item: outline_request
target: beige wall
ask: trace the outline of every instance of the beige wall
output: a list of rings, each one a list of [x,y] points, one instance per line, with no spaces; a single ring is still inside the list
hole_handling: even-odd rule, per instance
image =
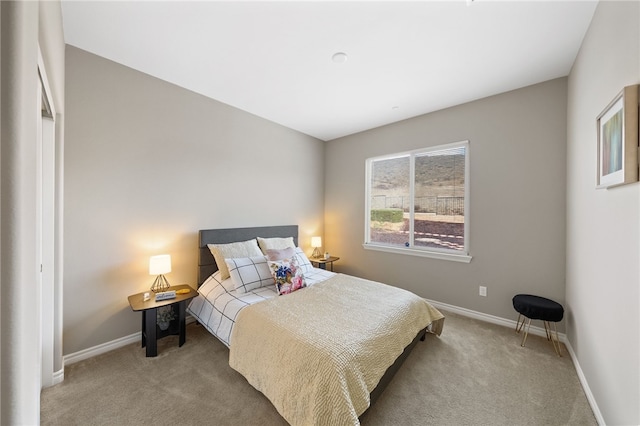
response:
[[[515,294],[526,292],[548,297],[564,304],[566,79],[562,78],[414,118],[329,142],[326,150],[325,234],[328,251],[342,258],[337,265],[341,271],[393,284],[433,300],[505,318],[515,318],[511,300]],[[366,250],[362,246],[364,239],[364,221],[365,159],[369,157],[452,142],[470,140],[470,254],[474,257],[469,264]],[[478,296],[479,284],[488,286],[488,297]]]
[[[39,263],[36,253],[36,183],[38,108],[37,104],[38,56],[39,46],[43,57],[60,124],[64,107],[64,47],[60,3],[56,2],[0,2],[2,55],[0,78],[1,158],[0,175],[2,194],[0,211],[1,233],[0,263],[1,279],[0,315],[2,328],[1,339],[1,385],[0,424],[38,424],[40,419],[39,401],[41,381],[40,313],[37,267]],[[56,151],[62,148],[62,131],[56,132]],[[61,367],[61,357],[56,357],[57,367]]]
[[[64,353],[69,354],[140,331],[140,314],[132,312],[127,301],[127,295],[147,290],[154,279],[148,275],[148,256],[163,253],[172,254],[173,271],[167,277],[171,284],[188,283],[195,287],[197,259],[197,233],[198,229],[296,224],[300,225],[300,245],[308,249],[311,236],[322,233],[323,195],[323,142],[73,47],[66,46],[65,213]]]
[[[603,109],[624,86],[640,83],[640,2],[600,2],[569,77],[568,95],[567,228],[567,335],[607,425],[640,424],[640,184],[636,183],[608,190],[596,190],[596,118]]]
[[[38,18],[38,4],[34,2],[1,2],[0,6],[2,38],[1,85],[2,142],[0,154],[2,187],[1,208],[1,282],[0,312],[2,325],[1,342],[1,391],[0,424],[33,424],[38,421],[40,380],[39,343],[39,293],[37,288],[36,261],[36,190],[37,102]]]

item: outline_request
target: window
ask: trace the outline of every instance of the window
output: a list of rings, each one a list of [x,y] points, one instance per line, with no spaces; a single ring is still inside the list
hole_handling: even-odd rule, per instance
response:
[[[469,262],[471,258],[468,251],[469,171],[469,142],[465,141],[402,153],[367,159],[365,238],[364,248]]]

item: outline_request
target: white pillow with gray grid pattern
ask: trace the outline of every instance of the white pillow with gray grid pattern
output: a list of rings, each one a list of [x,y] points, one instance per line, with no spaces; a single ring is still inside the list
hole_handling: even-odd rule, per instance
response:
[[[304,272],[309,272],[313,270],[313,266],[305,254],[300,247],[296,247],[296,256],[298,261],[298,265],[300,269]]]
[[[235,288],[238,293],[245,293],[258,288],[268,286],[272,286],[275,282],[265,256],[258,256],[246,258],[230,258],[225,260],[230,276]]]
[[[212,254],[221,273],[221,279],[227,279],[230,275],[224,259],[231,258],[236,258],[258,256],[263,254],[259,248],[256,239],[251,240],[222,244],[209,244],[207,245]]]

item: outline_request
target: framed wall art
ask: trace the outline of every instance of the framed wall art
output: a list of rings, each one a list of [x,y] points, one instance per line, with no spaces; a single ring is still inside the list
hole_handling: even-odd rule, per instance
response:
[[[639,167],[639,154],[638,146],[639,142],[638,123],[639,119],[638,94],[640,85],[632,85],[624,88],[610,103],[597,118],[597,129],[598,133],[597,142],[597,188],[608,188],[638,181]]]

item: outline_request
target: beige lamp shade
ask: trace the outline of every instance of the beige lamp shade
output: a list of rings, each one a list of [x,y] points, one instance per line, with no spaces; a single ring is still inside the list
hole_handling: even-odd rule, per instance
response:
[[[156,275],[156,278],[150,289],[154,292],[161,292],[169,290],[170,285],[164,276],[164,274],[171,272],[171,259],[170,255],[159,255],[150,257],[149,264],[149,275]]]
[[[319,236],[315,236],[311,238],[311,247],[316,248],[322,247],[322,238]]]
[[[166,274],[171,272],[171,256],[167,254],[163,255],[151,256],[149,262],[149,275],[159,275]]]

